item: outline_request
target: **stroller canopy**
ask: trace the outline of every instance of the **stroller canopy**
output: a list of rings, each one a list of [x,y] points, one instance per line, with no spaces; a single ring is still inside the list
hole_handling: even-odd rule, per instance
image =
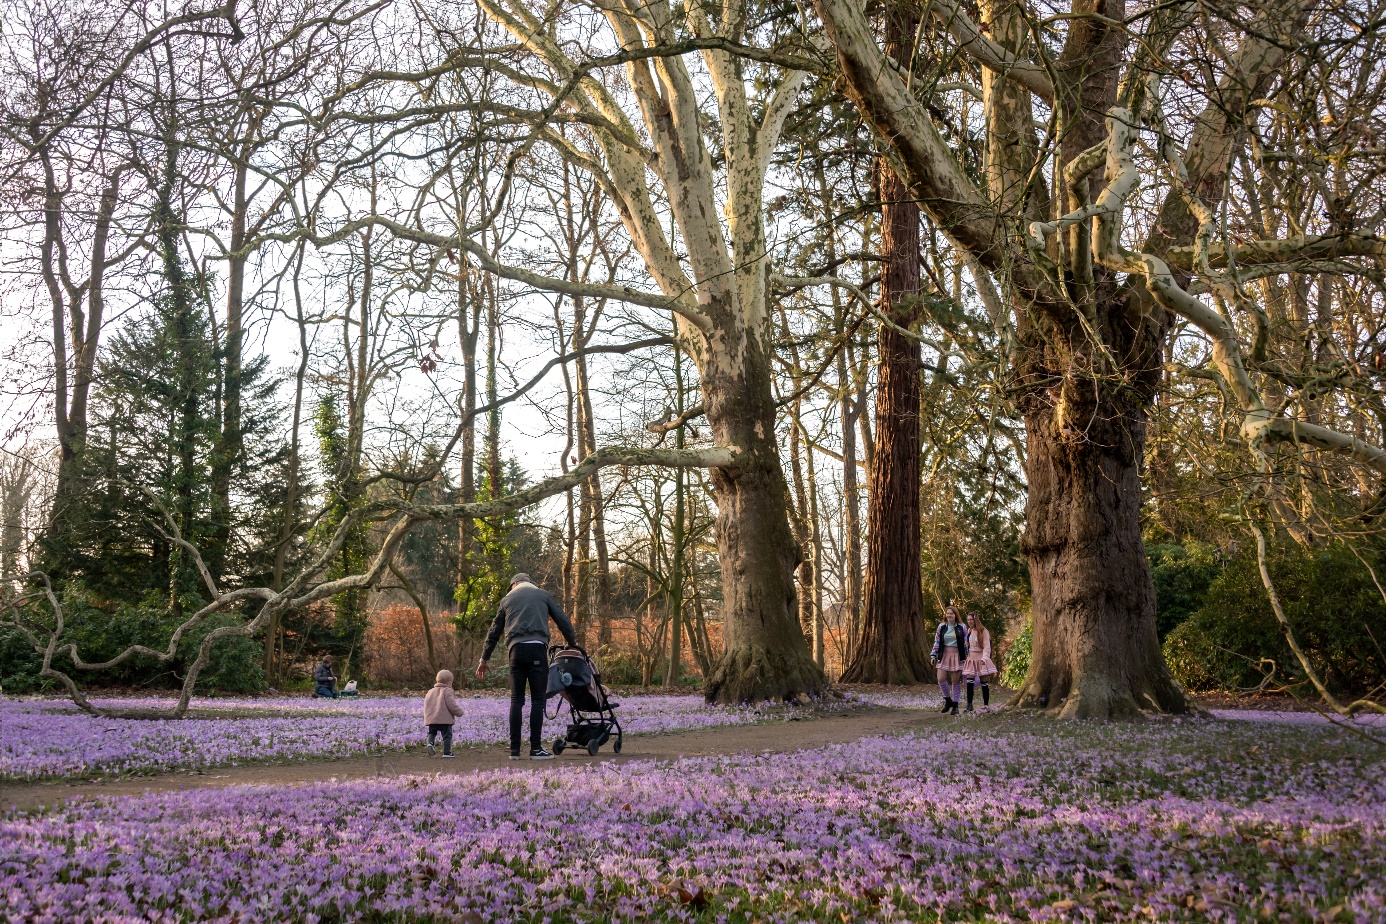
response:
[[[601,710],[603,697],[590,661],[578,651],[565,649],[557,654],[550,666],[547,697],[561,696],[578,710],[593,711]]]

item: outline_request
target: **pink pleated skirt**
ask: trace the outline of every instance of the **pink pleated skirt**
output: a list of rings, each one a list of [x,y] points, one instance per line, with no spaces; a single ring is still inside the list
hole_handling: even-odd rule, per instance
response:
[[[944,671],[956,672],[962,670],[962,664],[960,660],[958,647],[954,646],[945,646],[942,651],[941,657],[938,664],[938,669]]]
[[[965,677],[989,677],[998,673],[998,669],[992,660],[978,652],[971,652],[962,667],[962,672]]]

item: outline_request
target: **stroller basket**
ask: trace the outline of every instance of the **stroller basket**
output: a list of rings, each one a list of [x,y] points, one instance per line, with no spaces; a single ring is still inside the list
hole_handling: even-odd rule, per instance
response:
[[[610,701],[607,691],[601,682],[600,673],[584,650],[575,647],[553,646],[550,650],[550,665],[547,695],[566,703],[569,711],[569,723],[564,734],[554,739],[552,749],[556,755],[571,747],[584,747],[590,755],[597,756],[602,745],[614,739],[612,750],[619,755],[623,741],[623,734],[614,710],[619,704]]]

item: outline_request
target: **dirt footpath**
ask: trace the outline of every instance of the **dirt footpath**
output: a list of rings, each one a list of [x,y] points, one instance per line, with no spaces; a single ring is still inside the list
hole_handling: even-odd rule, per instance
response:
[[[620,755],[613,754],[608,743],[597,757],[590,757],[584,749],[568,750],[552,761],[509,760],[507,747],[457,748],[453,760],[415,752],[396,752],[375,757],[350,758],[283,765],[261,765],[178,772],[154,776],[107,781],[28,783],[0,783],[0,808],[30,810],[80,796],[127,796],[145,793],[251,784],[285,784],[417,774],[458,774],[497,769],[545,770],[557,767],[744,753],[777,753],[851,741],[865,736],[893,734],[947,722],[969,721],[928,710],[873,708],[848,713],[752,726],[731,726],[657,735],[627,735]]]

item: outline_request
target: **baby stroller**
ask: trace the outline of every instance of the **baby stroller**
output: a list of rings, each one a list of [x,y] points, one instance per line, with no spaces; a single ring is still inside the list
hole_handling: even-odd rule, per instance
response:
[[[622,748],[623,734],[614,710],[619,704],[610,701],[595,667],[583,649],[556,645],[550,647],[550,667],[547,697],[560,697],[567,702],[570,714],[566,733],[554,739],[551,750],[560,755],[567,747],[585,747],[589,755],[596,756],[601,746],[614,737],[613,752],[619,754]]]

